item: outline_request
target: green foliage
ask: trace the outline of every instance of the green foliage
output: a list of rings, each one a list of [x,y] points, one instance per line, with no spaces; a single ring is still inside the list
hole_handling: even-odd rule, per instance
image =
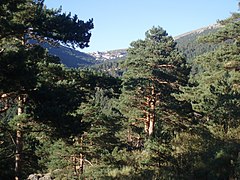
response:
[[[239,47],[237,44],[238,40],[234,39],[235,35],[233,35],[232,40],[236,42],[232,44],[226,44],[214,51],[203,55],[198,57],[194,61],[195,66],[194,73],[190,80],[191,86],[182,88],[182,90],[186,92],[182,97],[182,99],[188,100],[192,103],[193,109],[199,112],[205,113],[208,118],[216,123],[223,125],[226,131],[230,127],[237,127],[239,124],[239,120],[240,114],[238,113],[239,105],[239,79],[240,75],[237,69],[239,61]],[[223,29],[218,32],[215,36],[219,36],[222,40],[222,32],[229,28],[233,24],[231,23]],[[228,40],[230,40],[229,34],[226,34]],[[237,32],[233,31],[231,32],[234,34]]]
[[[199,39],[203,36],[210,35],[208,34],[213,34],[222,27],[218,26],[220,25],[216,25],[214,26],[199,30],[196,30],[196,32],[193,32],[182,37],[177,37],[176,39],[177,45],[177,49],[178,47],[179,51],[183,52],[186,57],[188,63],[192,63],[192,61],[195,57],[205,53],[208,52],[209,52],[215,49],[219,46],[219,44],[203,43],[199,43]]]
[[[90,175],[95,178],[101,178],[105,177],[108,168],[111,164],[110,162],[112,158],[111,154],[115,147],[120,147],[122,143],[118,134],[122,127],[121,120],[122,119],[121,115],[114,106],[113,100],[116,95],[117,91],[110,87],[110,89],[106,88],[102,88],[98,87],[94,92],[95,92],[92,96],[87,103],[82,104],[79,110],[82,114],[82,120],[87,126],[86,130],[82,136],[82,140],[81,140],[83,152],[84,157],[92,164],[92,167],[86,166],[83,176],[85,177]],[[98,166],[107,170],[102,170],[102,173],[96,172],[95,166],[98,170]]]
[[[147,121],[147,112],[155,114],[157,121],[163,121],[168,112],[175,102],[174,97],[170,94],[178,91],[177,85],[186,83],[188,72],[184,57],[177,51],[176,44],[171,36],[167,35],[166,31],[159,27],[154,27],[146,32],[146,36],[145,40],[139,40],[132,43],[128,51],[128,57],[125,62],[125,66],[127,69],[123,76],[123,92],[121,97],[121,103],[122,107],[120,107],[121,111],[129,120],[131,124],[140,124],[138,119],[144,119],[141,121]],[[151,101],[153,102],[154,110],[150,108]],[[127,110],[131,106],[131,111]]]
[[[191,176],[198,179],[224,179],[235,178],[239,176],[237,171],[238,165],[238,154],[239,140],[238,135],[240,114],[239,113],[239,72],[238,68],[239,62],[239,47],[238,42],[239,21],[236,19],[239,18],[239,14],[233,14],[233,16],[221,22],[225,26],[214,34],[202,38],[201,41],[211,43],[219,43],[220,46],[215,50],[197,57],[193,62],[192,74],[190,78],[189,85],[181,88],[184,93],[178,96],[179,99],[191,102],[193,109],[199,113],[197,118],[199,125],[197,133],[188,137],[191,134],[185,134],[184,138],[193,144],[186,148],[186,152],[198,152],[191,156],[192,163],[187,156],[183,158],[187,160],[186,165],[190,163],[192,167],[184,166],[193,173]],[[198,136],[199,130],[207,132],[210,136]],[[181,154],[185,150],[179,148],[177,153]],[[183,139],[179,141],[184,146],[185,142]],[[197,151],[193,151],[191,147],[196,147]],[[195,137],[194,141],[188,139]],[[183,167],[184,162],[181,166]]]
[[[85,23],[84,21],[78,19],[77,15],[72,16],[71,18],[71,13],[66,14],[66,13],[61,14],[59,9],[56,11],[44,8],[44,4],[42,3],[38,3],[37,9],[33,23],[33,29],[31,33],[32,38],[37,39],[46,37],[50,40],[63,42],[65,44],[69,44],[73,47],[77,47],[81,48],[88,47],[88,44],[90,40],[91,34],[89,31],[94,28],[93,27],[93,20],[91,19]]]
[[[3,179],[13,179],[14,177],[14,163],[13,165],[14,159],[14,144],[12,141],[14,136],[12,130],[11,132],[11,128],[1,121],[0,126],[0,165],[0,177]]]
[[[70,14],[61,14],[61,10],[51,10],[46,8],[43,0],[35,1],[30,0],[16,1],[7,1],[3,0],[0,4],[1,11],[0,16],[1,27],[0,36],[0,103],[1,110],[5,115],[12,114],[8,117],[3,115],[3,127],[6,126],[1,133],[7,137],[3,144],[8,146],[14,144],[8,152],[5,148],[1,149],[6,155],[6,162],[10,162],[12,167],[1,167],[1,173],[9,168],[12,175],[12,171],[14,164],[13,154],[9,155],[9,151],[16,150],[15,174],[16,178],[26,179],[28,174],[32,173],[37,169],[42,170],[38,163],[38,157],[36,153],[36,148],[41,145],[39,137],[32,134],[33,131],[53,131],[47,135],[58,135],[57,130],[63,132],[64,129],[69,131],[60,136],[68,137],[73,134],[81,134],[81,119],[76,115],[72,115],[83,100],[82,95],[81,80],[77,74],[80,72],[65,69],[60,63],[58,58],[50,56],[43,48],[36,44],[29,44],[28,40],[33,39],[40,43],[45,41],[52,44],[61,42],[66,45],[83,48],[88,46],[89,40],[91,35],[90,31],[93,27],[92,19],[86,22],[86,23],[78,19],[76,15],[72,18]],[[16,109],[18,109],[18,115],[16,116]],[[14,131],[15,129],[18,135],[15,135]],[[15,112],[8,111],[15,109]]]
[[[51,145],[48,152],[50,154],[49,158],[50,160],[47,164],[48,167],[50,171],[52,171],[56,169],[65,169],[66,167],[70,165],[68,160],[70,159],[70,155],[73,153],[69,148],[66,143],[65,143],[61,140],[57,140],[59,141],[53,142],[55,143]]]
[[[127,70],[123,75],[123,89],[120,98],[121,103],[119,107],[122,113],[127,118],[125,133],[128,133],[128,140],[130,152],[124,152],[127,157],[119,162],[127,167],[134,167],[131,173],[133,178],[138,179],[142,177],[155,179],[161,177],[166,178],[174,177],[174,167],[173,169],[174,160],[172,154],[173,152],[171,144],[171,140],[175,137],[175,133],[182,128],[179,120],[183,120],[186,115],[181,115],[179,102],[173,97],[172,93],[179,93],[178,86],[187,82],[189,70],[182,55],[176,48],[176,44],[171,36],[170,36],[160,27],[154,27],[146,32],[146,38],[143,40],[139,40],[132,43],[128,51],[128,57],[125,62],[125,66]],[[146,131],[148,120],[154,121],[154,128],[153,133],[149,135]],[[127,163],[129,156],[133,157]],[[143,127],[147,136],[143,134]],[[122,159],[125,156],[121,155]]]
[[[175,151],[174,155],[176,170],[176,174],[183,179],[189,178],[200,179],[227,179],[236,176],[236,171],[235,171],[237,160],[239,143],[232,139],[231,135],[225,135],[224,137],[220,137],[221,131],[221,127],[213,127],[218,133],[212,131],[212,127],[208,126],[197,125],[189,132],[182,132],[174,139],[173,143]]]
[[[124,60],[114,60],[112,61],[108,61],[92,66],[92,68],[98,70],[96,71],[104,72],[111,75],[111,76],[116,77],[121,77],[123,73],[126,70],[120,66],[124,63]]]
[[[240,143],[239,138],[240,118],[239,110],[240,106],[239,41],[239,14],[235,13],[229,18],[219,23],[225,26],[215,33],[201,38],[200,41],[210,43],[187,55],[187,59],[178,51],[175,40],[160,27],[154,27],[147,31],[145,39],[132,42],[126,60],[122,62],[126,71],[121,79],[91,70],[70,69],[61,64],[59,58],[49,55],[45,49],[35,44],[29,44],[28,39],[34,39],[40,43],[45,40],[51,44],[59,43],[82,48],[87,47],[91,35],[90,31],[93,27],[92,20],[85,22],[70,14],[61,14],[61,10],[51,10],[46,8],[43,1],[22,0],[18,1],[12,0],[8,1],[2,0],[0,4],[0,143],[0,179],[13,179],[15,174],[14,165],[15,153],[21,154],[19,164],[21,168],[20,178],[25,179],[32,173],[50,173],[51,178],[58,179],[234,179],[239,178],[240,163],[239,154]],[[105,69],[120,69],[120,64],[111,62],[99,66]],[[191,74],[189,80],[189,67],[186,60],[192,64]],[[119,76],[112,70],[111,75]],[[196,40],[190,47],[195,46]],[[197,54],[201,55],[192,60]]]

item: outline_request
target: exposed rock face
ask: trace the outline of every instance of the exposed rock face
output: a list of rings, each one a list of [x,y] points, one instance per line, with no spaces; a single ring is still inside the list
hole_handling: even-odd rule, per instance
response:
[[[127,49],[118,49],[116,50],[112,50],[104,52],[98,52],[100,51],[89,53],[89,56],[90,54],[93,58],[94,56],[96,60],[99,61],[117,60],[123,58],[125,58],[127,55]]]
[[[53,180],[53,178],[52,178],[50,173],[46,173],[48,174],[34,174],[28,175],[30,176],[26,179],[29,180]]]
[[[38,173],[30,174],[27,179],[28,180],[52,180],[57,179],[54,177],[63,171],[60,169],[56,169],[54,170],[50,173],[42,174]]]

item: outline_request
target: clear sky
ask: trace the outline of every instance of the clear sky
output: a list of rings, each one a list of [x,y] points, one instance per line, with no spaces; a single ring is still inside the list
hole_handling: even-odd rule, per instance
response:
[[[93,18],[94,26],[90,43],[90,47],[82,49],[81,51],[86,52],[102,51],[125,48],[128,48],[130,43],[136,40],[145,38],[145,32],[154,26],[159,26],[166,30],[168,34],[174,37],[183,33],[193,30],[216,23],[216,21],[224,19],[230,16],[232,12],[237,12],[238,8],[238,0],[44,0],[48,8],[58,8],[62,6],[62,12],[71,12],[72,15],[77,14],[80,19],[86,21],[91,18]]]

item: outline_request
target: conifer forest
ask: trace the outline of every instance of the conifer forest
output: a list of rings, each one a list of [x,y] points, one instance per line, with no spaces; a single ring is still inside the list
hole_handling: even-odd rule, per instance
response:
[[[120,60],[117,65],[122,71],[117,75],[106,73],[99,68],[102,66],[71,68],[67,67],[60,61],[59,57],[51,55],[41,44],[46,43],[52,46],[64,45],[73,48],[85,48],[89,46],[91,31],[94,27],[94,20],[82,21],[77,16],[61,12],[61,9],[48,9],[45,5],[43,0],[0,0],[0,180],[19,180],[35,178],[40,179],[75,180],[85,179],[90,180],[98,179],[141,180],[159,179],[184,180],[235,180],[240,179],[240,13],[236,12],[229,14],[228,18],[219,21],[220,27],[215,31],[199,37],[191,51],[188,51],[189,46],[183,46],[183,41],[177,43],[161,26],[152,26],[145,34],[145,38],[131,42],[126,58]]]

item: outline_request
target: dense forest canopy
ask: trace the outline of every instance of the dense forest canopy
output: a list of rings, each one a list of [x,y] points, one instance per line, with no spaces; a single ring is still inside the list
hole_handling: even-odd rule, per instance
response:
[[[61,9],[48,9],[44,4],[44,0],[1,0],[0,5],[0,179],[96,179],[240,179],[240,55],[240,26],[240,13],[234,13],[228,18],[218,22],[222,25],[215,31],[207,34],[192,43],[184,43],[190,46],[181,46],[181,40],[177,43],[161,26],[155,26],[146,31],[144,39],[133,41],[130,45],[126,59],[122,59],[120,63],[104,64],[94,68],[70,68],[63,65],[58,57],[51,55],[39,44],[46,43],[55,46],[62,43],[66,46],[83,48],[88,47],[93,27],[93,20],[83,21],[78,19],[76,15],[61,13]],[[105,66],[113,66],[117,71],[108,73],[95,70]],[[196,52],[191,52],[195,46],[199,46]]]

